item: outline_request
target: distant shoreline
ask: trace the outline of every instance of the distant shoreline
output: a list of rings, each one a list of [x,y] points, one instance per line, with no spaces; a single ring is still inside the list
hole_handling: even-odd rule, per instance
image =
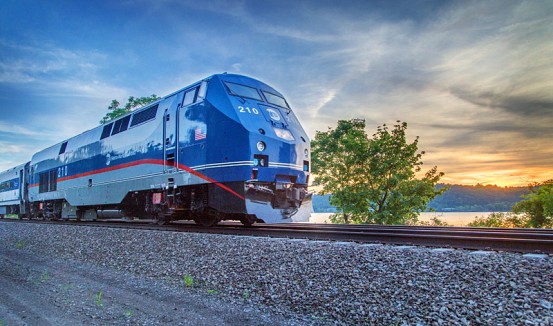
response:
[[[419,221],[429,222],[428,221],[435,217],[448,224],[452,226],[467,226],[471,222],[477,217],[483,216],[487,216],[492,213],[499,213],[497,212],[488,211],[472,212],[453,212],[449,211],[447,212],[422,212],[419,217]],[[331,223],[329,218],[333,213],[325,212],[321,213],[316,211],[314,214],[313,212],[309,221],[311,223]]]

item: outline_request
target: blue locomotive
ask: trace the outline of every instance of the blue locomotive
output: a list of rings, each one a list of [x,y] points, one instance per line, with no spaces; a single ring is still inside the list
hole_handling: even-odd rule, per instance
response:
[[[19,179],[20,212],[32,218],[92,220],[128,216],[157,220],[161,223],[176,220],[193,220],[204,226],[211,226],[223,220],[237,220],[248,226],[255,222],[276,223],[299,221],[307,221],[312,210],[310,195],[307,190],[310,166],[310,145],[308,137],[282,94],[263,82],[245,76],[225,73],[214,75],[175,92],[147,106],[34,154],[30,162],[17,168],[20,173],[29,174]],[[5,205],[0,196],[0,208]]]

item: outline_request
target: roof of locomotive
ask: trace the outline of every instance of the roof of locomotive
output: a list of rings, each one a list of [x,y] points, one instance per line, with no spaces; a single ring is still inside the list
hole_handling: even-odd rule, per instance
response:
[[[136,109],[128,113],[117,118],[117,120],[133,114],[144,109],[144,110],[155,105],[168,98],[178,93],[197,86],[203,82],[213,79],[217,79],[223,82],[228,81],[242,84],[253,85],[261,90],[268,91],[283,97],[283,95],[272,87],[257,79],[243,75],[235,74],[222,73],[220,74],[215,74],[190,84],[176,91],[164,96],[158,100],[147,105]],[[78,144],[72,142],[71,147],[78,146],[98,140],[102,132],[104,126],[115,121],[116,120],[112,120],[85,131],[79,134],[63,140],[33,154],[31,161],[41,161],[45,159],[53,158],[58,156],[60,147],[64,143],[79,139]]]

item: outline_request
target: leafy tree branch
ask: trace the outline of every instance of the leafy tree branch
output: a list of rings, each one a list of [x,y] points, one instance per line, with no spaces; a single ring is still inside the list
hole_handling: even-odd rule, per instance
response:
[[[132,96],[129,97],[124,107],[120,107],[120,102],[114,99],[108,107],[108,112],[100,121],[100,125],[116,119],[136,109],[144,106],[156,101],[160,99],[157,95],[153,94],[147,97],[142,97],[136,98]]]

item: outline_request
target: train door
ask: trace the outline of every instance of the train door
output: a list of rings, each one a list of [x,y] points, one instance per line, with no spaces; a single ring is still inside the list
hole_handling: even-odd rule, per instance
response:
[[[20,207],[19,212],[21,216],[26,215],[28,207],[28,199],[29,169],[30,163],[27,163],[20,169],[19,174],[19,181]]]
[[[20,216],[25,213],[21,210],[24,210],[24,203],[25,199],[24,194],[24,182],[25,184],[24,175],[24,166],[19,172],[19,195],[20,205],[19,212]]]
[[[184,93],[182,104],[179,113],[179,155],[178,162],[183,166],[187,166],[197,170],[203,168],[206,163],[206,145],[208,129],[207,127],[206,108],[205,102],[203,102],[206,90],[206,81],[201,84],[186,90]]]

